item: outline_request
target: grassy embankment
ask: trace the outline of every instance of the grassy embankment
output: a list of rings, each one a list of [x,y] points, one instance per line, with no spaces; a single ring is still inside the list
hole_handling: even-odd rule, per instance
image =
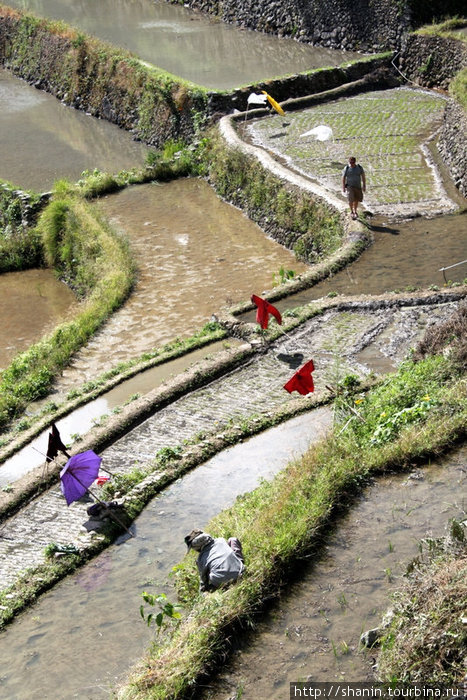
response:
[[[112,122],[129,131],[146,143],[160,149],[168,139],[182,138],[190,141],[205,121],[207,113],[207,90],[141,61],[138,57],[125,50],[78,31],[62,22],[43,19],[28,13],[0,5],[0,62],[14,73],[56,96],[65,103]]]
[[[87,174],[74,186],[64,181],[56,183],[51,200],[39,217],[37,225],[24,228],[21,224],[21,213],[18,198],[5,193],[5,206],[0,234],[0,264],[2,271],[25,269],[35,265],[49,265],[73,289],[81,303],[74,319],[57,327],[53,333],[18,355],[0,375],[0,430],[5,429],[13,419],[19,416],[29,402],[46,395],[54,378],[68,362],[72,354],[84,344],[108,317],[127,297],[133,283],[134,269],[127,243],[113,232],[99,216],[89,199],[120,189],[129,184],[145,182],[156,179],[160,181],[193,174],[200,165],[194,150],[184,148],[183,143],[170,141],[162,152],[151,154],[147,168],[114,175],[96,170]],[[30,421],[26,419],[19,429],[29,427]],[[127,369],[126,365],[119,368],[120,373]],[[174,153],[181,153],[175,160]]]
[[[46,262],[57,271],[83,301],[73,319],[57,327],[53,333],[14,358],[12,362],[2,373],[0,379],[0,427],[4,427],[8,422],[24,409],[28,402],[45,394],[55,376],[68,362],[73,352],[85,342],[105,319],[126,298],[132,286],[134,270],[126,243],[114,234],[85,199],[76,195],[66,183],[57,183],[54,191],[53,200],[43,211],[33,235],[41,237]]]
[[[435,540],[430,539],[422,543],[425,548],[423,555],[410,565],[410,570],[402,587],[393,595],[390,620],[381,642],[381,648],[378,658],[378,677],[383,683],[414,684],[437,688],[455,688],[462,681],[465,671],[465,651],[467,647],[467,540],[465,525],[454,520],[450,524],[449,536]]]
[[[369,477],[386,471],[408,469],[449,449],[459,440],[465,439],[467,422],[466,355],[465,334],[467,307],[464,301],[462,309],[450,323],[446,323],[431,348],[427,346],[414,358],[405,362],[396,374],[388,377],[377,387],[366,393],[355,393],[351,378],[343,382],[343,392],[336,401],[336,428],[332,436],[310,449],[304,457],[292,463],[272,481],[239,498],[233,506],[216,517],[207,526],[212,535],[228,536],[235,534],[242,540],[248,567],[243,579],[226,591],[200,596],[194,558],[188,558],[174,569],[175,583],[187,614],[183,622],[152,647],[119,692],[118,698],[173,699],[187,696],[198,680],[213,669],[220,655],[227,647],[226,638],[243,624],[253,624],[252,614],[260,605],[264,596],[278,589],[302,557],[317,549],[325,531],[336,512],[350,503],[353,494],[363,486]],[[456,649],[460,640],[452,638],[452,646]],[[464,335],[456,335],[459,328],[464,328]]]
[[[0,181],[0,273],[40,266],[43,261],[42,247],[40,237],[34,227],[28,226],[24,220],[24,205],[14,187],[8,183]],[[40,196],[32,192],[24,193],[29,199],[29,205],[34,208],[39,204]]]
[[[467,33],[460,33],[460,29],[467,27],[467,18],[452,18],[438,24],[426,25],[417,30],[416,34],[422,35],[443,37],[460,41],[467,45]],[[449,85],[449,92],[462,106],[467,113],[467,66],[456,74]]]
[[[408,577],[405,584],[393,596],[392,613],[389,624],[381,641],[381,649],[378,659],[378,675],[382,682],[417,683],[425,686],[444,687],[455,687],[463,678],[466,666],[465,659],[467,644],[467,540],[465,527],[453,520],[448,537],[425,542],[426,552],[410,564]],[[467,368],[467,314],[464,301],[464,313],[456,315],[452,320],[433,330],[419,348],[418,357],[422,358],[443,351],[446,341],[456,339],[458,363]],[[464,396],[466,391],[464,377]]]

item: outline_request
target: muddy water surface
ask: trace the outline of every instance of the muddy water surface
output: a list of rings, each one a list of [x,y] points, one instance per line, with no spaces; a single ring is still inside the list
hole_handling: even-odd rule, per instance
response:
[[[56,98],[31,86],[0,68],[0,102],[2,106],[0,113],[0,177],[23,189],[31,189],[41,192],[49,190],[57,179],[66,178],[76,181],[84,170],[97,168],[111,172],[143,166],[148,149],[141,144],[133,141],[131,135],[106,121],[95,118],[61,104]]]
[[[5,4],[16,8],[29,10],[41,16],[60,19],[86,32],[133,52],[143,59],[178,76],[214,89],[227,89],[269,78],[326,66],[338,65],[357,56],[357,54],[301,44],[291,39],[284,39],[248,30],[244,30],[177,5],[172,5],[160,0],[79,0],[8,0]]]
[[[195,526],[203,527],[216,513],[232,504],[237,496],[256,487],[261,478],[271,478],[292,458],[304,452],[310,443],[317,441],[331,425],[332,415],[328,408],[322,408],[294,419],[221,453],[178,481],[151,502],[132,527],[137,535],[132,539],[122,538],[120,546],[113,546],[88,565],[43,596],[40,601],[0,634],[0,697],[18,700],[37,700],[50,699],[63,698],[95,699],[109,697],[112,686],[144,652],[152,636],[140,616],[141,593],[145,590],[157,592],[167,591],[174,597],[167,579],[169,571],[186,553],[183,536]]]
[[[462,282],[467,276],[467,264],[457,266],[443,273],[439,270],[467,259],[467,214],[461,214],[428,219],[418,218],[402,222],[393,222],[382,220],[372,220],[371,226],[374,236],[374,243],[350,266],[311,288],[280,301],[278,305],[281,310],[293,308],[330,294],[354,295],[367,294],[375,295],[393,291],[420,288],[426,289],[431,285],[444,286],[446,280],[454,282]],[[253,320],[255,314],[249,313],[244,319]]]
[[[46,331],[52,331],[55,326],[69,316],[78,305],[75,296],[65,284],[57,280],[51,270],[28,270],[27,271],[6,273],[0,276],[0,369],[5,368],[13,356],[19,352],[27,349],[31,343],[36,342]]]
[[[57,386],[59,391],[90,378],[121,361],[138,355],[177,337],[187,337],[200,328],[223,306],[237,302],[272,286],[274,273],[282,266],[292,268],[298,272],[305,270],[306,266],[296,261],[292,253],[265,236],[261,229],[250,221],[238,210],[218,199],[213,190],[203,180],[185,179],[166,184],[153,184],[132,187],[100,201],[100,208],[113,225],[129,237],[139,272],[137,284],[131,297],[78,356]]]
[[[248,639],[248,645],[238,649],[226,670],[215,680],[211,681],[206,692],[196,696],[203,700],[224,700],[240,696],[246,700],[261,698],[285,700],[289,697],[289,682],[308,680],[325,683],[340,680],[360,682],[371,679],[371,653],[364,654],[359,647],[359,636],[366,630],[379,626],[382,615],[391,604],[389,594],[399,587],[408,563],[419,554],[418,539],[429,536],[438,537],[444,534],[450,517],[465,518],[467,503],[465,499],[467,451],[465,447],[454,453],[442,463],[429,465],[409,475],[388,477],[379,480],[367,490],[330,536],[320,561],[315,564],[305,562],[298,581],[290,586]]]

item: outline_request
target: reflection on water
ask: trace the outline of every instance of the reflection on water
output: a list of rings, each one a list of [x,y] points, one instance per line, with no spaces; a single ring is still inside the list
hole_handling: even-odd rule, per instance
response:
[[[216,513],[232,504],[237,496],[256,487],[261,478],[269,478],[280,470],[292,458],[304,452],[309,444],[319,439],[331,424],[332,416],[328,408],[321,408],[292,420],[221,453],[173,485],[152,501],[136,522],[136,537],[109,549],[73,576],[57,586],[11,626],[0,633],[0,656],[2,660],[0,696],[17,700],[39,700],[57,697],[56,689],[60,688],[60,698],[80,697],[92,699],[109,697],[111,685],[121,678],[147,647],[151,634],[139,615],[140,595],[144,590],[173,593],[167,583],[167,576],[171,569],[185,555],[184,535],[195,526],[203,527]]]
[[[250,637],[248,647],[233,656],[228,669],[215,681],[210,680],[210,690],[200,696],[205,700],[218,700],[234,696],[237,688],[242,688],[242,697],[281,700],[288,696],[290,682],[309,679],[319,683],[340,680],[359,682],[371,680],[370,655],[364,656],[359,649],[359,638],[363,631],[379,626],[382,615],[391,604],[389,594],[400,586],[407,564],[419,554],[418,541],[425,536],[443,536],[450,517],[465,518],[466,504],[461,495],[465,493],[467,448],[463,447],[439,465],[430,465],[409,476],[393,476],[382,479],[368,489],[332,534],[326,546],[323,558],[315,565],[305,565],[299,575],[299,580],[282,593],[282,597]]]
[[[0,369],[5,368],[14,355],[26,349],[46,332],[51,330],[64,319],[76,303],[76,299],[74,295],[65,284],[57,280],[51,270],[26,270],[28,271],[6,273],[0,276]]]
[[[24,189],[33,189],[41,193],[51,188],[55,179],[66,178],[76,181],[84,170],[96,168],[114,173],[122,169],[142,166],[148,149],[132,140],[131,135],[106,121],[95,118],[61,104],[56,98],[30,86],[25,82],[13,76],[7,71],[0,69],[0,100],[2,107],[0,114],[0,178],[7,180]]]
[[[117,229],[122,231],[129,237],[139,272],[137,284],[131,297],[77,357],[58,385],[59,391],[95,375],[120,361],[133,357],[178,337],[187,337],[200,328],[223,306],[246,299],[252,294],[272,287],[274,275],[282,265],[299,273],[308,267],[296,261],[292,253],[270,239],[238,210],[220,200],[205,181],[194,179],[185,179],[170,183],[135,186],[100,200],[99,205],[105,215]]]
[[[433,219],[418,218],[400,223],[373,220],[374,243],[351,265],[310,289],[280,301],[280,311],[296,307],[335,292],[344,295],[356,295],[363,294],[374,295],[411,288],[428,288],[432,285],[443,287],[444,278],[440,268],[450,266],[467,258],[467,214],[446,216]],[[462,282],[467,276],[467,263],[446,271],[446,279],[455,282]],[[250,313],[244,316],[244,320],[252,320],[254,315]]]
[[[45,17],[60,19],[88,33],[131,51],[143,59],[178,76],[213,89],[228,89],[278,76],[282,76],[321,67],[338,65],[357,56],[353,53],[303,45],[291,39],[282,39],[257,32],[237,28],[179,6],[169,4],[161,0],[68,0],[7,0],[6,5],[30,11]]]

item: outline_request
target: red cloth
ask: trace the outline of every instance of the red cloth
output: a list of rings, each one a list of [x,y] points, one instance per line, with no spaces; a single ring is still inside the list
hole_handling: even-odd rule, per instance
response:
[[[314,370],[313,360],[310,360],[301,367],[283,387],[290,393],[296,391],[302,395],[305,395],[314,391],[314,383],[311,374]]]
[[[275,307],[267,301],[258,296],[253,294],[251,297],[251,301],[257,306],[256,320],[263,330],[268,328],[269,314],[273,315],[279,325],[282,325],[282,320],[281,315],[277,308]]]

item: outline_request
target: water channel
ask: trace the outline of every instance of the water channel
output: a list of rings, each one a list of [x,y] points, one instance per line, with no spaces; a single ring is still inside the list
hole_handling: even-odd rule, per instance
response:
[[[305,45],[291,39],[283,39],[250,30],[243,30],[180,6],[169,4],[161,0],[72,0],[8,0],[4,4],[48,18],[61,20],[81,30],[132,52],[144,60],[182,78],[215,90],[226,90],[268,79],[327,66],[336,66],[354,58],[359,54]]]
[[[184,535],[197,525],[202,526],[221,509],[233,503],[237,495],[255,488],[261,478],[270,478],[292,458],[304,452],[309,444],[322,436],[332,420],[330,409],[318,409],[221,453],[173,485],[152,501],[135,523],[136,536],[112,547],[88,565],[44,595],[40,601],[0,634],[0,654],[2,661],[0,676],[0,696],[11,700],[55,698],[60,687],[60,698],[100,698],[108,696],[110,687],[144,651],[151,638],[139,615],[140,593],[155,585],[159,591],[167,590],[167,576],[170,570],[185,554]]]

